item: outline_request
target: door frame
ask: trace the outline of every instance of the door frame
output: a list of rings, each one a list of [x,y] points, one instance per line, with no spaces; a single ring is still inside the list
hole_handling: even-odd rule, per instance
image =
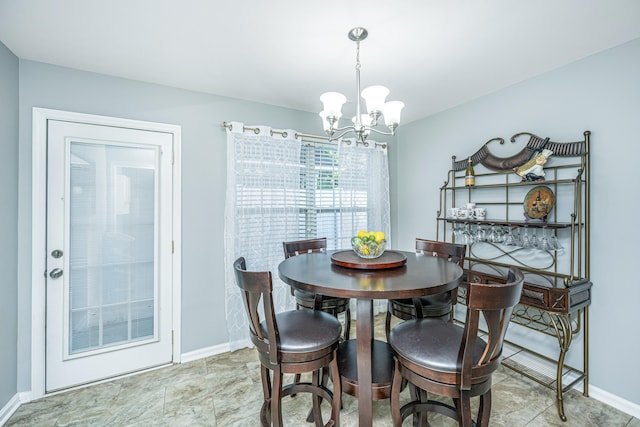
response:
[[[124,127],[128,128],[169,133],[173,136],[172,204],[173,214],[172,228],[173,232],[172,319],[172,363],[179,363],[181,359],[181,126],[168,124],[111,117],[34,107],[32,113],[32,249],[31,262],[32,266],[31,325],[31,400],[45,396],[46,342],[45,328],[46,324],[46,218],[47,196],[47,120],[55,120],[75,122],[98,125]]]

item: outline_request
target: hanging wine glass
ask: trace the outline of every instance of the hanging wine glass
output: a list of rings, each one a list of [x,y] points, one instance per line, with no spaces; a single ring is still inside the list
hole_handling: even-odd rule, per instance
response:
[[[539,248],[540,246],[540,242],[538,237],[537,236],[537,229],[533,229],[532,232],[531,241],[530,239],[531,245],[531,247],[535,248]]]
[[[454,223],[453,226],[453,231],[454,237],[456,241],[461,241],[463,236],[464,227],[463,224],[459,223]]]
[[[516,240],[512,231],[512,227],[508,227],[508,230],[504,239],[504,244],[508,246],[516,246]]]
[[[503,243],[504,241],[504,231],[502,227],[494,225],[492,225],[491,228],[490,241],[494,243]]]
[[[546,251],[553,250],[554,248],[551,244],[547,236],[546,231],[546,227],[542,227],[542,237],[540,238],[539,245],[539,249]]]
[[[480,224],[477,228],[477,241],[479,242],[483,242],[487,241],[487,230],[486,226],[480,226]]]
[[[556,232],[552,232],[551,236],[549,238],[549,244],[553,249],[554,250],[560,250],[564,249],[564,248],[557,239]]]
[[[471,228],[469,223],[466,223],[464,226],[463,234],[465,242],[463,242],[467,245],[471,245],[473,242],[473,237],[471,232]]]
[[[524,230],[524,236],[522,236],[522,240],[521,245],[523,248],[531,248],[533,247],[531,239],[528,234],[528,229],[525,225]]]

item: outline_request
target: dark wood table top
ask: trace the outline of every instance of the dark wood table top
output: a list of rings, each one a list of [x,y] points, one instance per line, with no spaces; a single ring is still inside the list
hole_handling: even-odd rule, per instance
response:
[[[406,256],[407,260],[403,266],[386,269],[374,269],[370,270],[345,267],[333,264],[330,257],[335,251],[302,254],[285,260],[278,267],[280,278],[292,287],[328,296],[367,299],[402,299],[436,294],[448,291],[457,287],[461,281],[463,270],[457,265],[441,258],[412,252],[396,251]]]

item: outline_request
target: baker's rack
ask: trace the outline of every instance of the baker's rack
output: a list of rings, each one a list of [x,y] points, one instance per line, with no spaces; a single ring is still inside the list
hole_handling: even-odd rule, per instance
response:
[[[440,203],[437,215],[436,240],[462,243],[460,230],[492,228],[550,233],[564,245],[563,250],[542,250],[505,245],[495,241],[468,242],[465,270],[468,281],[482,283],[504,283],[505,271],[511,266],[519,267],[526,277],[520,302],[513,311],[512,322],[557,339],[558,347],[557,358],[548,357],[530,348],[510,342],[506,342],[504,365],[555,391],[559,417],[565,422],[564,393],[582,381],[584,395],[588,396],[589,327],[588,310],[591,300],[589,226],[590,199],[589,166],[590,131],[584,131],[582,139],[571,142],[559,142],[527,132],[518,133],[510,138],[512,144],[524,142],[524,147],[515,154],[505,157],[498,157],[491,152],[490,147],[505,145],[504,138],[491,138],[476,152],[459,160],[452,155],[452,166],[440,191]],[[539,185],[549,188],[555,196],[555,206],[545,217],[533,219],[524,215],[523,195]],[[544,149],[554,152],[544,166],[544,180],[525,181],[513,171]],[[448,209],[473,202],[487,210],[486,219],[454,218],[447,215]],[[583,347],[581,368],[569,366],[565,360],[574,338],[581,334]],[[465,187],[465,171],[469,157],[476,172],[475,186]],[[461,304],[465,304],[466,294],[463,286],[457,296]]]

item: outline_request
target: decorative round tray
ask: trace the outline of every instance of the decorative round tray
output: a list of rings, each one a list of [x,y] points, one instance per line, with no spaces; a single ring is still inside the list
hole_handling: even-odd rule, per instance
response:
[[[358,269],[386,269],[399,267],[405,264],[407,260],[406,256],[404,254],[392,251],[385,251],[380,257],[371,259],[363,258],[359,256],[352,250],[344,250],[336,252],[331,255],[331,262],[337,265],[344,267]]]
[[[529,191],[525,197],[524,202],[524,210],[526,216],[532,219],[540,219],[545,217],[550,213],[554,206],[555,200],[555,196],[553,192],[549,187],[543,186],[536,186]]]

